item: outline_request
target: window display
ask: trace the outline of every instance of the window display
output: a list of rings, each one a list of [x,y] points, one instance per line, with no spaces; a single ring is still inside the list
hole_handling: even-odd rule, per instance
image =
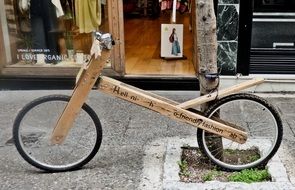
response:
[[[0,62],[0,76],[56,77],[75,76],[82,64],[91,58],[89,54],[93,38],[93,31],[111,32],[117,44],[113,48],[111,57],[103,73],[107,75],[121,76],[149,74],[156,75],[195,76],[195,67],[192,63],[192,46],[193,36],[191,30],[190,0],[177,0],[177,13],[178,21],[174,24],[183,24],[183,29],[175,27],[174,39],[171,43],[169,39],[173,28],[168,29],[165,39],[169,56],[176,57],[176,61],[167,61],[161,57],[161,24],[170,24],[171,11],[168,7],[161,11],[161,7],[164,0],[125,0],[121,1],[91,0],[6,0],[0,2],[0,17],[1,21],[0,42],[5,51],[0,52],[0,56],[4,57]],[[179,57],[187,57],[180,61]],[[131,9],[131,5],[136,8]]]
[[[7,66],[58,66],[68,66],[72,67],[79,66],[90,57],[89,53],[93,38],[93,31],[99,30],[108,31],[107,24],[107,6],[106,1],[102,0],[6,0],[2,9],[6,14],[1,14],[2,26],[4,39],[8,40],[9,49],[6,48]],[[7,28],[3,27],[7,24]]]

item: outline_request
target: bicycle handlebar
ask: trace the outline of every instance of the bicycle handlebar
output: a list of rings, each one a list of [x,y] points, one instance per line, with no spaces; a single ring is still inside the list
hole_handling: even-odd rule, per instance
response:
[[[111,49],[114,44],[115,46],[115,41],[113,39],[111,34],[110,33],[106,33],[96,32],[94,34],[96,39],[99,41],[102,47],[107,49],[109,50]]]

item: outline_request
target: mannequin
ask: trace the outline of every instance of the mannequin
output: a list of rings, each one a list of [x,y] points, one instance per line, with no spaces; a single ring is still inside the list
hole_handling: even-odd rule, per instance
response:
[[[30,11],[31,21],[33,49],[38,53],[45,53],[45,63],[54,63],[60,60],[56,60],[51,58],[59,54],[58,41],[58,35],[57,30],[58,26],[57,19],[57,9],[50,0],[31,0],[30,7]]]

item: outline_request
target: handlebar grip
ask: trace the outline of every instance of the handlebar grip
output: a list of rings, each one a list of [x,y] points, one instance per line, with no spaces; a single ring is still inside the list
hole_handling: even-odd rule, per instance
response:
[[[96,33],[94,34],[96,39],[99,41],[102,47],[107,49],[111,49],[114,44],[115,46],[115,41],[113,39],[111,34],[109,33],[94,32]]]

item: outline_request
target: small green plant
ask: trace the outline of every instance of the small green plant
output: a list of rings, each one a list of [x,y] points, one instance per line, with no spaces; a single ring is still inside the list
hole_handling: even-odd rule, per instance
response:
[[[202,180],[205,181],[212,181],[214,178],[219,176],[223,174],[215,168],[213,170],[207,173],[203,176],[202,175]]]
[[[270,176],[266,169],[262,170],[254,169],[246,169],[248,170],[243,170],[239,172],[236,172],[229,176],[228,179],[229,181],[238,182],[244,182],[248,183],[257,182],[266,181],[270,179]]]
[[[213,177],[213,174],[210,172],[208,173],[203,176],[202,175],[202,180],[205,181],[212,181]]]
[[[66,47],[68,50],[72,50],[73,48],[73,36],[72,32],[68,31],[65,32],[65,37]]]
[[[249,157],[250,162],[253,162],[259,159],[260,157],[260,155],[253,155]]]
[[[21,40],[22,44],[26,50],[31,51],[33,43],[32,40],[32,36],[29,34],[25,33],[21,35]]]
[[[29,64],[33,62],[33,54],[32,52],[33,42],[31,34],[25,32],[20,34],[20,41],[18,45],[18,50],[22,50],[21,51],[20,57],[18,54],[18,59],[25,62],[23,63],[25,63]]]
[[[182,160],[177,162],[180,168],[180,175],[182,175],[188,177],[190,174],[188,166],[188,162],[186,160]]]
[[[229,155],[236,154],[238,150],[226,149],[224,151],[225,154]]]

